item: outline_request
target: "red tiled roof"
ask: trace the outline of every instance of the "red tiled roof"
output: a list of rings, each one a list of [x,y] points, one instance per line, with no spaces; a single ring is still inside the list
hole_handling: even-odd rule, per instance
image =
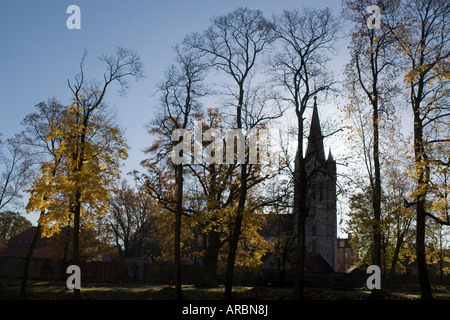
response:
[[[312,272],[333,272],[333,270],[331,266],[324,260],[320,254],[312,252],[308,252],[307,254],[306,252],[305,263],[305,271]]]

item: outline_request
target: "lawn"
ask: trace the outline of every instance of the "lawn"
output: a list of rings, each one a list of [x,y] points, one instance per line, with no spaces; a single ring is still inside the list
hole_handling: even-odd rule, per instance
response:
[[[81,290],[83,299],[90,300],[169,300],[175,298],[175,290],[173,286],[161,285],[102,283],[83,283]],[[67,289],[63,281],[40,281],[30,280],[27,291],[29,300],[63,300],[72,298],[72,291]],[[238,286],[233,289],[236,300],[292,300],[293,287],[254,287]],[[319,300],[367,300],[371,292],[364,288],[356,289],[312,288],[305,288],[305,294],[308,299]],[[192,285],[183,285],[183,292],[184,300],[222,300],[224,291],[223,286],[212,288],[197,287]],[[420,293],[417,284],[401,284],[383,292],[383,298],[390,300],[404,300],[419,299]],[[0,300],[18,299],[20,290],[20,279],[0,279]],[[433,285],[433,294],[436,299],[450,300],[450,285]]]

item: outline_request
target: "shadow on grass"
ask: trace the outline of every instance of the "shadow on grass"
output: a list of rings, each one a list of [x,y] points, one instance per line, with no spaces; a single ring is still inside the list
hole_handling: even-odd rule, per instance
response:
[[[152,285],[133,283],[118,284],[114,283],[83,283],[81,290],[83,299],[90,300],[171,300],[176,298],[175,288],[167,285]],[[72,300],[72,291],[67,289],[64,281],[36,281],[30,280],[27,289],[27,299],[34,300]],[[252,287],[238,286],[233,288],[235,300],[291,300],[293,296],[293,287]],[[371,292],[365,288],[355,289],[311,288],[305,288],[305,298],[313,300],[367,300]],[[222,300],[224,293],[223,286],[211,288],[199,287],[192,285],[183,285],[183,297],[187,300]],[[413,284],[407,285],[402,284],[383,291],[383,300],[412,300],[420,298],[420,291],[417,285]],[[20,279],[0,279],[0,300],[20,299]],[[435,299],[450,300],[450,285],[434,285],[433,292]]]

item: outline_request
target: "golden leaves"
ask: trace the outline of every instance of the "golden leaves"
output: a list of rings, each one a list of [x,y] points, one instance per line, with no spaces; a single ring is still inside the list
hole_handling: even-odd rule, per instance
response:
[[[46,137],[46,141],[60,141],[52,152],[54,157],[41,165],[41,173],[28,191],[30,198],[26,208],[28,212],[35,211],[44,212],[39,221],[43,229],[44,236],[49,236],[60,231],[61,227],[70,225],[73,218],[74,209],[79,203],[81,217],[85,226],[91,226],[96,217],[104,215],[108,208],[107,200],[110,193],[110,185],[120,177],[120,169],[121,161],[127,158],[128,147],[118,127],[102,115],[93,114],[88,118],[85,106],[74,103],[66,107],[68,111],[64,116],[48,124],[49,132]]]

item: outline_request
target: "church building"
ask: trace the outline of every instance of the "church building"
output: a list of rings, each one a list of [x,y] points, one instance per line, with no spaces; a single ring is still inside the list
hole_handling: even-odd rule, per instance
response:
[[[336,163],[332,156],[330,149],[326,158],[323,142],[324,137],[322,134],[316,100],[314,98],[314,103],[307,148],[305,156],[306,168],[308,179],[308,193],[309,213],[306,223],[306,249],[308,253],[317,253],[331,266],[334,271],[337,271],[337,212],[336,203],[337,199],[336,192]]]

